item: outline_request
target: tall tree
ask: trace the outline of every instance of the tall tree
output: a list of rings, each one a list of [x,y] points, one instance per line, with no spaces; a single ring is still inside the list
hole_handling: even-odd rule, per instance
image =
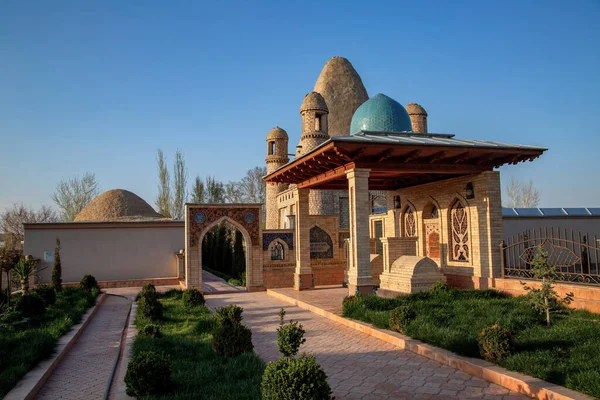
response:
[[[56,212],[51,208],[47,206],[43,206],[37,212],[32,208],[28,208],[22,204],[20,205],[14,205],[10,208],[0,215],[0,231],[14,239],[13,243],[18,247],[24,239],[24,223],[57,222],[59,219]]]
[[[176,219],[183,219],[184,216],[185,204],[187,198],[186,185],[187,187],[188,172],[186,167],[183,153],[179,150],[176,151],[173,174],[174,178],[173,196],[170,209],[172,217]]]
[[[158,195],[156,201],[156,205],[158,209],[158,212],[166,217],[171,217],[171,205],[170,176],[166,162],[166,159],[162,150],[163,149],[158,149],[157,159],[158,167],[158,175],[159,179],[158,190]]]
[[[512,208],[528,208],[537,207],[539,204],[541,195],[540,191],[535,188],[533,180],[530,179],[528,183],[524,183],[518,179],[513,177],[505,189],[506,197],[505,206]]]
[[[194,185],[192,189],[191,200],[192,203],[204,203],[206,195],[205,191],[205,187],[204,183],[198,174],[195,179],[195,181]]]
[[[60,181],[56,186],[56,190],[52,197],[60,211],[61,219],[66,222],[73,221],[78,213],[91,201],[99,195],[98,181],[96,181],[95,174],[89,172],[80,177],[76,176],[69,179]]]
[[[235,240],[234,242],[232,267],[233,271],[233,277],[238,279],[242,278],[242,274],[245,273],[246,266],[245,265],[245,257],[243,241],[243,235],[239,230],[235,230]]]
[[[216,180],[214,177],[208,176],[205,181],[206,195],[206,202],[209,203],[220,204],[225,202],[224,196],[225,194],[224,186],[222,182]]]
[[[52,273],[52,285],[56,291],[60,291],[62,288],[62,266],[60,257],[60,253],[61,247],[60,240],[57,236],[56,243],[54,255],[54,263]]]
[[[227,203],[242,203],[242,194],[240,188],[240,184],[237,182],[229,182],[224,185],[224,201]]]
[[[243,200],[244,201],[252,203],[264,203],[266,198],[266,184],[263,178],[267,173],[266,167],[256,167],[247,171],[246,176],[243,177],[239,185]]]

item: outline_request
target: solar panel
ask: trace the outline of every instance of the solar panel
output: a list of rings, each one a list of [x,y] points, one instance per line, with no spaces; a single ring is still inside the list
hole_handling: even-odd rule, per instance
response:
[[[535,217],[542,216],[538,208],[515,208],[515,210],[519,216],[524,216]]]
[[[590,215],[588,211],[584,208],[565,208],[565,210],[569,216],[586,216]]]
[[[587,208],[591,213],[593,215],[600,215],[600,208]]]
[[[542,208],[540,209],[544,216],[565,216],[565,213],[562,208]]]
[[[517,215],[515,211],[511,208],[502,208],[502,216],[515,216]]]

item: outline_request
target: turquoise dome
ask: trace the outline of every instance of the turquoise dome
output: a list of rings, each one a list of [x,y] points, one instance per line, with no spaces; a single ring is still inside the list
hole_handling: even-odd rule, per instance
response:
[[[399,103],[386,95],[379,93],[362,104],[355,112],[351,120],[350,133],[352,135],[362,131],[385,132],[412,132],[412,126],[410,116],[404,107]]]

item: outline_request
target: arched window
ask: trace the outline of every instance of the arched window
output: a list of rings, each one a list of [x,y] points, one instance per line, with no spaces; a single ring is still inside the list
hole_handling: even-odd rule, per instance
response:
[[[455,261],[469,261],[470,245],[467,213],[464,207],[460,201],[456,201],[450,211],[450,219],[451,259]]]
[[[430,218],[437,218],[439,217],[439,213],[438,208],[434,205],[431,210],[430,214]]]
[[[403,213],[402,226],[402,230],[403,236],[408,237],[413,237],[417,236],[416,231],[417,233],[416,219],[414,211],[411,207],[407,207]]]
[[[268,155],[272,155],[275,154],[275,143],[274,141],[270,141],[268,145]]]
[[[271,260],[285,260],[285,251],[283,245],[279,242],[274,242],[271,248]]]

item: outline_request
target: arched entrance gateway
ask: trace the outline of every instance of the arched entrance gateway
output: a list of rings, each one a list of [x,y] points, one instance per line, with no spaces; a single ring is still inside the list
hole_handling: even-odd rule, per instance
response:
[[[197,288],[202,289],[202,241],[207,232],[222,222],[227,222],[240,231],[244,238],[246,246],[245,252],[246,262],[246,286],[249,291],[263,289],[262,252],[262,204],[186,204],[185,209],[185,276],[184,283],[187,288]]]

